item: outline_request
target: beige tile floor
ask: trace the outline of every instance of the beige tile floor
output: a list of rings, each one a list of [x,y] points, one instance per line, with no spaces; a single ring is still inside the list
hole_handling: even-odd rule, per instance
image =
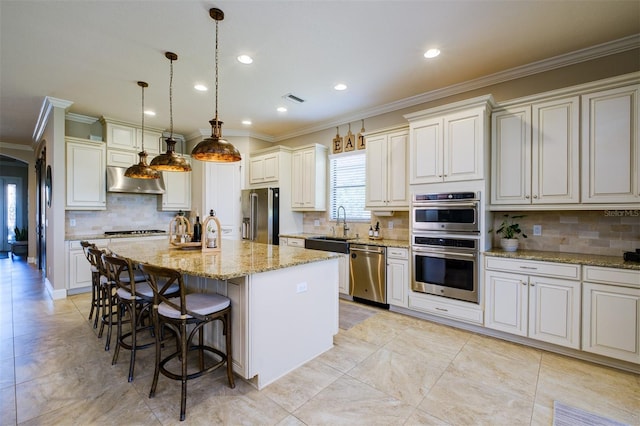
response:
[[[632,425],[640,425],[640,376],[385,311],[381,312],[336,336],[334,348],[259,392],[239,378],[235,389],[229,388],[223,374],[201,378],[189,383],[186,424],[271,425],[330,425],[343,424],[382,425],[550,425],[554,399]],[[111,355],[88,322],[89,295],[79,295],[56,301],[50,299],[35,268],[19,260],[2,259],[0,265],[0,425],[179,424],[179,384],[161,376],[156,397],[148,398],[152,369],[153,350],[139,352],[134,383],[127,383],[127,351],[116,366],[111,365]]]

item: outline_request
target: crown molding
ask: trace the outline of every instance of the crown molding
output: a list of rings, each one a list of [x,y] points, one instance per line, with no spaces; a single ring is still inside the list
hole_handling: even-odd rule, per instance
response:
[[[4,142],[0,142],[0,149],[9,149],[16,150],[29,151],[33,151],[32,147],[27,145],[8,143]]]
[[[32,139],[32,149],[35,150],[44,132],[51,112],[54,107],[59,108],[68,109],[74,102],[52,97],[46,96],[44,100],[37,120]]]
[[[93,124],[100,119],[97,117],[88,116],[74,113],[68,113],[68,111],[65,115],[65,119],[69,121],[81,123],[86,124]]]
[[[276,138],[270,135],[262,133],[253,132],[249,130],[240,130],[228,129],[224,132],[226,136],[241,137],[249,137],[261,140],[268,142],[275,142]],[[187,136],[188,141],[204,137],[209,137],[211,134],[211,129],[198,129]]]
[[[274,142],[277,142],[357,121],[366,118],[384,114],[447,97],[493,85],[568,66],[635,49],[640,47],[640,34],[635,34],[627,37],[538,61],[492,74],[486,76],[434,90],[368,109],[362,110],[353,114],[324,122],[274,137]]]

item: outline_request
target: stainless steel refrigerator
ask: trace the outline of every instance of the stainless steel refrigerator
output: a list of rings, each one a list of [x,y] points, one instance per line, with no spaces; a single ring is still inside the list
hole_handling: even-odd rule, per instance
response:
[[[261,188],[255,189],[243,190],[241,198],[242,218],[242,238],[248,240],[268,244],[279,245],[279,188]]]

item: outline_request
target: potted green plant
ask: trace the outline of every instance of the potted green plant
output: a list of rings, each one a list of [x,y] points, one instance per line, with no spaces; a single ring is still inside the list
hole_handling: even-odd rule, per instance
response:
[[[527,238],[527,236],[521,229],[519,224],[514,220],[526,217],[523,215],[518,215],[510,216],[506,213],[502,222],[496,232],[501,238],[501,246],[506,251],[512,252],[517,250],[519,243],[517,238],[520,234],[523,238]]]
[[[12,255],[26,256],[28,252],[28,229],[25,227],[21,228],[15,227],[14,230],[15,237],[15,241],[11,245],[11,251]]]

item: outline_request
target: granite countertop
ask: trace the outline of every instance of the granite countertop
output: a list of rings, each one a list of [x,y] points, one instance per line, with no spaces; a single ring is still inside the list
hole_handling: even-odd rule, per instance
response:
[[[523,250],[519,250],[515,252],[508,252],[498,249],[493,249],[483,253],[488,256],[490,256],[527,260],[544,261],[595,266],[607,267],[636,270],[640,271],[640,262],[625,261],[622,256],[608,256],[588,254],[543,251]]]
[[[88,240],[88,241],[100,239],[109,239],[132,238],[145,238],[163,236],[168,239],[170,233],[166,232],[162,232],[160,233],[138,234],[121,234],[105,235],[104,233],[96,234],[70,235],[69,234],[65,235],[65,241],[79,241]]]
[[[167,240],[140,240],[142,241],[121,243],[113,241],[109,244],[108,248],[119,255],[131,258],[134,262],[151,264],[175,269],[186,274],[224,280],[262,272],[270,271],[337,257],[336,253],[312,250],[303,250],[293,247],[270,245],[246,241],[222,240],[221,252],[202,252],[199,248],[193,249],[183,249],[172,247]]]
[[[386,238],[378,239],[370,239],[367,237],[362,237],[358,238],[349,238],[346,240],[350,243],[359,244],[364,244],[380,246],[402,248],[410,248],[410,241],[408,240],[384,239]],[[321,236],[327,236],[324,234],[302,233],[296,233],[292,234],[279,234],[279,237],[286,238],[299,238],[304,239]]]

